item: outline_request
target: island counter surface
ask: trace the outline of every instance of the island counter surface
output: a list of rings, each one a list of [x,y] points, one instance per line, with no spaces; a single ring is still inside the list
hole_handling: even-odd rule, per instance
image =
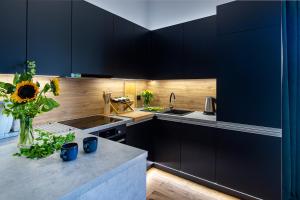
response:
[[[17,152],[17,139],[0,143],[0,199],[19,200],[17,199],[28,200],[78,199],[103,199],[108,200],[119,199],[138,200],[145,199],[146,191],[146,162],[147,152],[142,150],[101,138],[98,138],[98,149],[95,153],[85,154],[82,145],[82,138],[90,136],[77,130],[75,139],[79,146],[79,150],[77,160],[68,162],[63,162],[59,156],[59,152],[54,154],[47,158],[36,160],[32,160],[22,157],[16,157],[12,155]]]

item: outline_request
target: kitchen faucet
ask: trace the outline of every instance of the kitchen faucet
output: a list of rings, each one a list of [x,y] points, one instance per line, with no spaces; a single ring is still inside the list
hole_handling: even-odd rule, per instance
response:
[[[170,94],[169,103],[169,108],[172,109],[174,108],[174,104],[176,100],[175,94],[173,92]]]

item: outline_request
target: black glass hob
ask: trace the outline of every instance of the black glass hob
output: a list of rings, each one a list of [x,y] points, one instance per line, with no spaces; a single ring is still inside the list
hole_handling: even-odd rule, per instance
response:
[[[70,126],[75,128],[82,129],[82,130],[96,127],[120,121],[122,120],[110,117],[100,115],[96,115],[94,116],[87,117],[76,119],[64,121],[59,122],[59,123]]]

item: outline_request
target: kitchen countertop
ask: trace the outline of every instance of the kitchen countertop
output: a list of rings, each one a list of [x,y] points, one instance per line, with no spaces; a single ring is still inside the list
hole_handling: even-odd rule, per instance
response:
[[[158,119],[176,121],[186,123],[196,123],[212,125],[217,123],[215,115],[206,115],[202,113],[204,112],[198,111],[194,111],[190,113],[185,115],[179,115],[169,114],[158,112],[152,112]],[[149,117],[149,119],[144,119],[143,121],[137,122],[127,122],[127,126],[129,126],[140,123],[144,121],[147,121],[152,119],[152,117]],[[144,108],[138,108],[135,110],[141,110]]]
[[[217,115],[206,115],[202,113],[204,112],[198,111],[194,111],[190,113],[185,115],[176,115],[157,112],[154,112],[154,114],[157,118],[157,119],[176,122],[197,125],[206,126],[221,129],[231,130],[236,131],[250,133],[270,136],[277,137],[282,137],[282,130],[279,128],[265,127],[246,124],[242,124],[229,122],[217,121],[216,116]],[[141,122],[134,123],[136,122],[128,122],[127,125],[128,126],[143,122],[142,120]],[[153,119],[151,118],[148,119],[143,121],[145,121],[147,121]],[[136,110],[142,109],[144,108],[139,108]]]
[[[158,118],[170,118],[186,120],[199,121],[205,122],[208,123],[216,123],[216,116],[214,115],[208,115],[202,114],[204,113],[199,111],[195,111],[185,115],[176,115],[160,113],[156,113],[156,116],[158,116]]]
[[[45,200],[60,199],[73,199],[105,182],[121,171],[126,169],[141,159],[146,159],[148,153],[142,150],[101,138],[98,141],[98,149],[95,153],[85,154],[82,148],[82,138],[89,136],[79,131],[76,131],[76,141],[79,145],[79,151],[77,160],[69,162],[63,162],[59,156],[59,152],[54,154],[47,158],[38,160],[32,160],[22,157],[16,157],[12,156],[17,150],[17,138],[4,142],[0,143],[0,189],[1,187],[0,199],[25,199],[41,199]]]

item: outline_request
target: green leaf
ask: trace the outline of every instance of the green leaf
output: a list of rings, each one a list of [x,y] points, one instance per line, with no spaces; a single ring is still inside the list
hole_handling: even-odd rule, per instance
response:
[[[18,153],[15,153],[14,156],[24,156],[30,159],[38,159],[47,157],[54,153],[56,151],[60,150],[63,144],[67,142],[71,142],[74,141],[75,137],[75,133],[68,133],[68,134],[64,136],[60,135],[56,135],[52,133],[46,131],[40,130],[36,129],[38,130],[34,130],[38,133],[38,137],[34,140],[34,144],[28,149],[23,149],[21,148]]]
[[[15,85],[20,82],[20,74],[16,73],[14,76],[13,83]]]
[[[5,90],[6,92],[6,94],[10,94],[14,92],[15,88],[15,86],[9,83],[0,82],[0,88]]]
[[[49,83],[46,83],[42,91],[45,93],[47,93],[50,89],[51,87]]]

